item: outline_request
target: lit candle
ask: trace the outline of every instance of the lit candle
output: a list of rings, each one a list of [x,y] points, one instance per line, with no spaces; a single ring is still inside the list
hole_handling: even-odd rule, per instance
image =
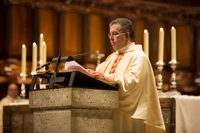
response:
[[[163,28],[160,28],[159,37],[159,47],[158,56],[158,60],[159,62],[163,62],[164,46],[164,32]]]
[[[32,72],[35,72],[37,67],[37,45],[34,41],[32,48]]]
[[[44,38],[43,34],[40,34],[40,38],[39,51],[39,55],[40,57],[39,60],[41,66],[43,63],[43,44]]]
[[[21,64],[21,70],[22,76],[26,75],[26,47],[24,43],[22,46],[22,51]]]
[[[43,64],[45,64],[47,59],[47,57],[46,52],[47,54],[46,50],[47,50],[45,41],[43,41]]]
[[[173,26],[171,29],[171,59],[172,61],[176,61],[176,30]]]
[[[147,30],[145,28],[144,33],[144,51],[149,58],[149,34]]]

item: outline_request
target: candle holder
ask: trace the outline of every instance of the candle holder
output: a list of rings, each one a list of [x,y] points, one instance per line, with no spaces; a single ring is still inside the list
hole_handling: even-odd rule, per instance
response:
[[[26,87],[24,81],[25,83],[26,78],[26,74],[22,73],[20,75],[22,79],[21,88],[20,97],[21,95],[22,99],[25,99],[26,95]]]
[[[157,63],[156,62],[157,68],[159,72],[157,80],[156,84],[157,82],[157,92],[160,93],[162,92],[163,80],[162,76],[163,78],[162,73],[162,71],[165,64],[163,61],[159,61]]]
[[[172,92],[177,92],[176,88],[177,86],[176,78],[176,74],[175,72],[178,62],[176,60],[173,60],[169,61],[169,63],[172,69],[172,72],[170,80],[171,84],[170,83],[170,88]]]

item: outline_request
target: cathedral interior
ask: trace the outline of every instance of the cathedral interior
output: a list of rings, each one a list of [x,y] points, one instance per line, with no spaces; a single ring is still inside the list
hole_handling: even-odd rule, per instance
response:
[[[6,94],[7,85],[12,82],[17,83],[20,87],[22,82],[21,71],[21,58],[22,52],[21,50],[22,44],[25,44],[27,49],[26,68],[26,78],[25,83],[27,91],[27,99],[28,97],[28,90],[31,83],[32,75],[32,46],[34,42],[39,46],[41,32],[44,36],[44,39],[46,43],[47,49],[46,57],[48,62],[61,53],[62,57],[75,55],[83,53],[88,53],[83,56],[76,56],[75,60],[86,68],[90,68],[95,69],[98,60],[90,56],[98,52],[106,55],[100,59],[103,61],[113,50],[108,39],[107,35],[109,31],[109,24],[114,18],[125,17],[131,20],[134,24],[135,36],[135,43],[144,45],[143,34],[144,29],[149,30],[149,56],[155,75],[155,81],[157,78],[159,72],[156,63],[158,60],[159,31],[161,27],[165,30],[164,40],[164,67],[162,71],[163,79],[163,84],[162,91],[170,91],[170,78],[172,73],[172,69],[170,65],[171,55],[171,35],[170,31],[172,26],[176,28],[177,63],[175,73],[176,73],[177,87],[176,89],[183,94],[194,95],[200,95],[200,37],[200,2],[197,0],[139,0],[84,0],[57,0],[53,1],[49,0],[0,0],[0,98],[4,97]],[[50,64],[50,70],[54,70],[55,66]],[[39,53],[37,59],[37,67],[39,67]],[[60,64],[59,70],[63,70],[63,64]]]

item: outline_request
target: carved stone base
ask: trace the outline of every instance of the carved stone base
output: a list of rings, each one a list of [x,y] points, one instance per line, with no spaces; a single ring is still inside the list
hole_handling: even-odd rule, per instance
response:
[[[118,91],[102,90],[91,89],[79,88],[62,88],[58,89],[31,91],[29,95],[30,96],[29,103],[29,107],[33,110],[33,114],[34,118],[33,123],[34,127],[33,132],[36,133],[42,133],[44,132],[53,133],[57,132],[62,133],[73,133],[88,132],[86,133],[93,132],[113,132],[113,127],[112,110],[118,107]]]

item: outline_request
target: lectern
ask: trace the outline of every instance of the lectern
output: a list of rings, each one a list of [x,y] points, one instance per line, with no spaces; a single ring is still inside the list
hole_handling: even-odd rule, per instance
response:
[[[118,107],[118,95],[117,86],[97,79],[91,76],[76,70],[72,70],[70,71],[58,72],[56,78],[52,78],[51,74],[54,73],[39,74],[35,76],[35,80],[32,81],[32,87],[30,87],[29,98],[29,107],[33,112],[33,132],[36,133],[104,133],[112,133],[113,129],[112,111]],[[34,89],[34,84],[36,83],[37,77],[41,79],[43,84],[47,84],[47,89],[39,89],[41,88]],[[53,86],[49,87],[50,84],[53,84]]]

